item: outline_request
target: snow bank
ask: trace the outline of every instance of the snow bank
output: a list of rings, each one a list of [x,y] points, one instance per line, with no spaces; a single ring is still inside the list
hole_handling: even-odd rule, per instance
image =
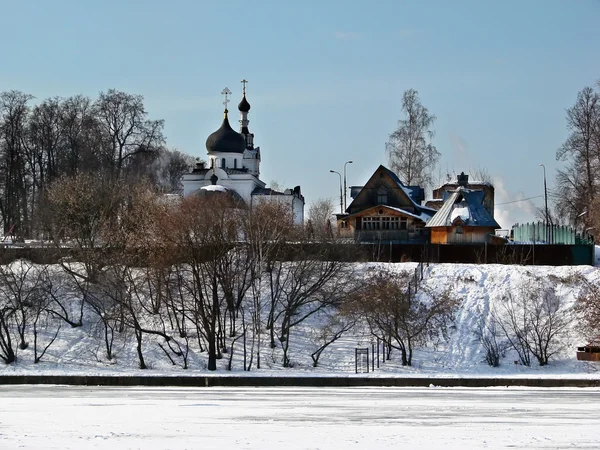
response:
[[[596,284],[600,282],[600,269],[592,266],[564,266],[560,267],[457,264],[432,264],[425,268],[423,287],[435,295],[447,292],[461,301],[448,341],[439,339],[424,347],[417,348],[414,354],[412,367],[402,367],[399,362],[399,353],[393,350],[391,360],[380,360],[379,365],[369,376],[379,377],[400,376],[463,377],[467,376],[488,377],[598,377],[600,364],[577,361],[575,351],[586,340],[579,334],[576,321],[571,325],[562,350],[547,366],[539,367],[534,360],[529,368],[517,363],[518,357],[509,351],[504,356],[498,369],[488,366],[484,359],[485,355],[477,337],[478,324],[489,319],[491,312],[509,292],[515,292],[535,278],[555,286],[556,295],[569,307],[573,306],[584,285],[583,279]],[[207,356],[194,347],[190,349],[189,369],[185,370],[169,361],[158,345],[161,341],[150,336],[144,336],[144,355],[151,370],[143,371],[138,370],[134,339],[118,340],[115,344],[116,358],[110,362],[102,359],[102,348],[90,315],[83,327],[75,328],[63,326],[56,341],[39,364],[32,364],[32,349],[19,350],[17,364],[0,365],[0,374],[9,375],[21,374],[156,375],[206,375]],[[293,368],[282,369],[282,356],[280,348],[270,348],[266,329],[262,339],[261,358],[261,369],[249,373],[243,371],[242,339],[238,339],[233,356],[232,373],[225,370],[231,354],[226,352],[219,361],[217,374],[229,375],[316,376],[326,375],[355,376],[355,348],[373,348],[372,336],[366,326],[357,327],[325,350],[317,368],[312,367],[311,353],[318,347],[315,343],[320,317],[316,315],[292,331],[290,338],[290,356]],[[370,268],[414,272],[416,263],[386,264],[360,263],[355,266],[359,272]]]

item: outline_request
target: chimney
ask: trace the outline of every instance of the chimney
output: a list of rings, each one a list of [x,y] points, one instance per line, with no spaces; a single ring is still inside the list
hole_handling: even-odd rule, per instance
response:
[[[468,184],[468,178],[470,177],[462,172],[461,173],[461,174],[457,176],[458,185],[466,188]]]

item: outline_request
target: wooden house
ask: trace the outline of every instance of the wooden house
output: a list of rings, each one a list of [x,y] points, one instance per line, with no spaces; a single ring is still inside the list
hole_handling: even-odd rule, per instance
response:
[[[353,192],[353,200],[346,210],[346,214],[337,215],[338,231],[342,237],[351,237],[360,242],[424,242],[428,240],[428,233],[424,226],[436,211],[419,205],[424,197],[423,188],[416,186],[405,186],[400,180],[397,175],[385,167],[380,165],[364,186],[351,188]]]
[[[484,202],[486,191],[467,189],[464,177],[460,186],[448,196],[438,211],[427,224],[426,228],[430,230],[430,243],[435,244],[491,243],[496,243],[494,238],[495,230],[501,228],[488,210]]]

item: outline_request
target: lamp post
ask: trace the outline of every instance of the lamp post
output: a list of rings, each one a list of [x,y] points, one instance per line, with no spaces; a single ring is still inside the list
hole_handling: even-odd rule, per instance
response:
[[[332,170],[330,170],[330,173],[333,173],[338,174],[339,178],[340,194],[340,214],[343,214],[343,205],[342,186],[342,176],[339,172]]]
[[[549,221],[548,210],[547,193],[547,189],[546,174],[545,165],[543,164],[538,164],[543,168],[544,180],[544,186],[545,208],[545,218],[546,238],[546,242],[549,243],[549,227],[548,229]]]
[[[343,206],[343,212],[345,212],[347,207],[346,201],[347,197],[347,193],[346,176],[346,168],[347,164],[354,163],[351,160],[344,163],[344,193],[343,197],[344,201]]]

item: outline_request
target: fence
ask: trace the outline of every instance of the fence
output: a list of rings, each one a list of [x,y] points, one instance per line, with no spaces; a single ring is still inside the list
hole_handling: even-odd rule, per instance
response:
[[[529,244],[516,244],[498,245],[476,244],[363,244],[316,243],[306,246],[304,250],[308,250],[307,255],[311,254],[310,246],[316,257],[358,262],[372,261],[385,262],[461,263],[487,264],[485,263],[539,265],[594,265],[594,245],[586,244],[546,244],[538,245],[533,242]],[[77,253],[74,249],[62,248],[35,248],[0,248],[0,264],[6,264],[18,258],[28,259],[33,262],[46,264],[55,263],[65,257],[77,258]],[[282,255],[282,259],[294,259],[297,249],[294,244],[287,244],[288,248]],[[422,272],[422,264],[417,269]]]
[[[364,260],[386,262],[420,261],[434,263],[512,264],[529,265],[549,265],[553,266],[572,265],[594,265],[594,246],[589,244],[575,244],[571,245],[555,244],[531,244],[513,244],[499,245],[477,244],[391,244],[387,245],[367,244],[360,245],[358,250],[354,251],[355,258],[362,256]]]
[[[512,238],[515,243],[534,243],[561,244],[568,245],[593,244],[594,238],[588,233],[579,233],[572,227],[549,224],[545,222],[537,222],[535,223],[517,224],[512,227]]]

